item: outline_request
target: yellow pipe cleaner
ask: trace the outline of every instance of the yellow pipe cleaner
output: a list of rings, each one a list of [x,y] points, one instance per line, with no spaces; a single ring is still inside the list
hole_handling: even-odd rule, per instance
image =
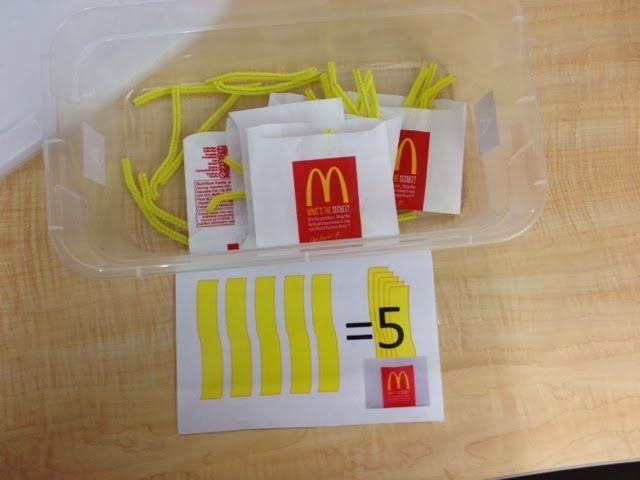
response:
[[[422,89],[429,70],[427,67],[422,67],[404,102],[403,107],[407,108],[411,108],[415,106],[415,103]]]
[[[172,90],[172,133],[169,151],[165,159],[153,175],[150,182],[150,192],[154,201],[159,197],[158,186],[164,184],[162,182],[165,170],[169,169],[177,154],[180,146],[182,117],[180,95],[180,88],[175,86]]]
[[[221,75],[209,79],[204,83],[228,82],[261,81],[287,81],[294,80],[301,77],[305,77],[309,75],[315,75],[319,73],[317,68],[312,67],[297,72],[287,73],[261,72],[233,72]]]
[[[188,230],[188,222],[185,220],[174,215],[158,206],[152,201],[150,196],[151,190],[149,180],[145,172],[141,172],[138,176],[143,199],[146,208],[157,218],[182,230]]]
[[[367,117],[371,117],[372,111],[364,81],[360,70],[357,66],[353,71],[356,88],[358,95],[359,102],[358,109],[358,114]]]
[[[244,174],[244,170],[243,166],[232,157],[231,156],[227,156],[223,159],[223,163],[227,165],[233,170],[242,175]]]
[[[380,118],[381,114],[379,101],[374,79],[373,75],[371,71],[367,71],[364,82],[365,82],[365,87],[367,91],[371,98],[372,110],[372,114],[373,118]]]
[[[177,87],[182,95],[195,95],[220,93],[218,89],[213,85],[199,84],[183,84],[185,85],[167,86],[159,87],[151,90],[140,95],[133,100],[133,104],[138,107],[143,106],[155,100],[164,96],[171,95],[173,89]]]
[[[358,115],[358,110],[353,102],[349,97],[344,90],[340,85],[337,78],[336,66],[334,61],[330,61],[328,64],[328,79],[330,86],[334,93],[342,99],[346,108],[351,114]]]
[[[437,82],[432,86],[428,88],[421,94],[419,102],[419,108],[425,108],[429,109],[433,108],[433,103],[438,95],[445,89],[454,83],[457,78],[453,75],[448,75]]]
[[[209,131],[223,118],[224,118],[239,99],[241,95],[232,95],[224,102],[222,106],[211,115],[201,126],[197,131],[197,133],[203,133]],[[184,160],[184,153],[180,152],[166,167],[160,178],[159,186],[165,186],[181,166]]]
[[[246,192],[228,192],[230,193],[225,193],[213,197],[208,205],[207,210],[210,213],[214,213],[217,209],[223,202],[237,200],[246,200]]]
[[[159,221],[148,209],[142,195],[136,185],[132,170],[131,163],[129,158],[123,158],[121,164],[125,183],[133,199],[147,220],[156,231],[169,238],[188,247],[188,238],[186,235],[176,232]]]
[[[417,213],[415,212],[406,212],[398,214],[398,222],[400,223],[404,223],[413,221],[417,220]]]

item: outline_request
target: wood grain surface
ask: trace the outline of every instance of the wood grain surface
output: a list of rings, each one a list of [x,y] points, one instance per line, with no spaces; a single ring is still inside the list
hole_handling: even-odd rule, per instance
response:
[[[534,72],[540,96],[551,186],[550,200],[541,221],[523,237],[502,245],[434,253],[447,421],[443,424],[261,431],[180,437],[176,435],[175,361],[173,279],[165,276],[138,280],[88,281],[60,264],[47,239],[42,161],[39,157],[0,183],[0,479],[86,479],[322,478],[475,479],[590,463],[640,458],[640,3],[635,0],[528,0],[524,2]]]

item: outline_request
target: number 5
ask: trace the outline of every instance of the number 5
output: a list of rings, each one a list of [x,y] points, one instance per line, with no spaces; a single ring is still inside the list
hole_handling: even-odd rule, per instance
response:
[[[389,313],[395,313],[400,312],[400,307],[381,307],[379,310],[379,318],[380,328],[390,328],[396,331],[397,335],[396,341],[392,343],[379,342],[379,347],[386,349],[394,349],[400,346],[404,339],[404,333],[403,329],[399,324],[391,322],[387,322],[386,315]]]

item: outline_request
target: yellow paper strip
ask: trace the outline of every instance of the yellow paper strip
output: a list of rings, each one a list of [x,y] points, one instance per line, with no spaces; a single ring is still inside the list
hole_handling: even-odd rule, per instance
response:
[[[256,279],[255,286],[255,309],[256,327],[259,340],[261,360],[261,395],[280,395],[282,388],[282,359],[280,341],[277,328],[276,311],[276,277],[261,277]]]
[[[252,349],[247,326],[246,303],[246,278],[227,279],[226,286],[226,320],[227,334],[230,342],[231,360],[231,397],[247,397],[252,395]]]
[[[340,363],[337,337],[333,320],[332,287],[332,278],[330,274],[324,275],[313,275],[312,280],[312,309],[314,330],[316,338],[319,364],[319,392],[338,392],[340,387]]]
[[[223,355],[218,323],[218,280],[208,280],[198,282],[197,289],[197,326],[201,347],[202,369],[202,378],[201,399],[205,400],[218,399],[222,398],[223,390]]]
[[[287,276],[285,280],[285,290],[284,294],[286,331],[289,339],[291,374],[291,386],[290,393],[295,394],[306,394],[311,392],[311,359],[310,342],[305,321],[304,298],[304,276]]]
[[[417,356],[412,333],[412,327],[410,315],[410,288],[386,267],[375,267],[368,270],[368,285],[370,318],[373,325],[376,354],[376,358],[408,358]],[[390,348],[386,348],[380,344],[388,346],[395,345]]]

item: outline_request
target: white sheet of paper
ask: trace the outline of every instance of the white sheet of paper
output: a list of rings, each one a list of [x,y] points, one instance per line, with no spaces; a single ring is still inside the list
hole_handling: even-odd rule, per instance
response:
[[[379,256],[218,271],[176,274],[176,307],[178,430],[183,434],[249,429],[443,421],[444,415],[432,261],[430,252],[408,252]],[[379,328],[381,321],[371,303],[372,292],[390,300],[375,306],[393,307],[393,292],[405,292],[409,305],[401,307],[400,317],[383,315],[386,328]],[[377,342],[396,343],[401,337],[391,323],[402,326],[403,340],[394,348],[376,348]],[[375,319],[376,328],[366,326]],[[406,401],[415,406],[399,406]],[[348,335],[363,338],[347,340]],[[408,377],[401,369],[410,370]]]

